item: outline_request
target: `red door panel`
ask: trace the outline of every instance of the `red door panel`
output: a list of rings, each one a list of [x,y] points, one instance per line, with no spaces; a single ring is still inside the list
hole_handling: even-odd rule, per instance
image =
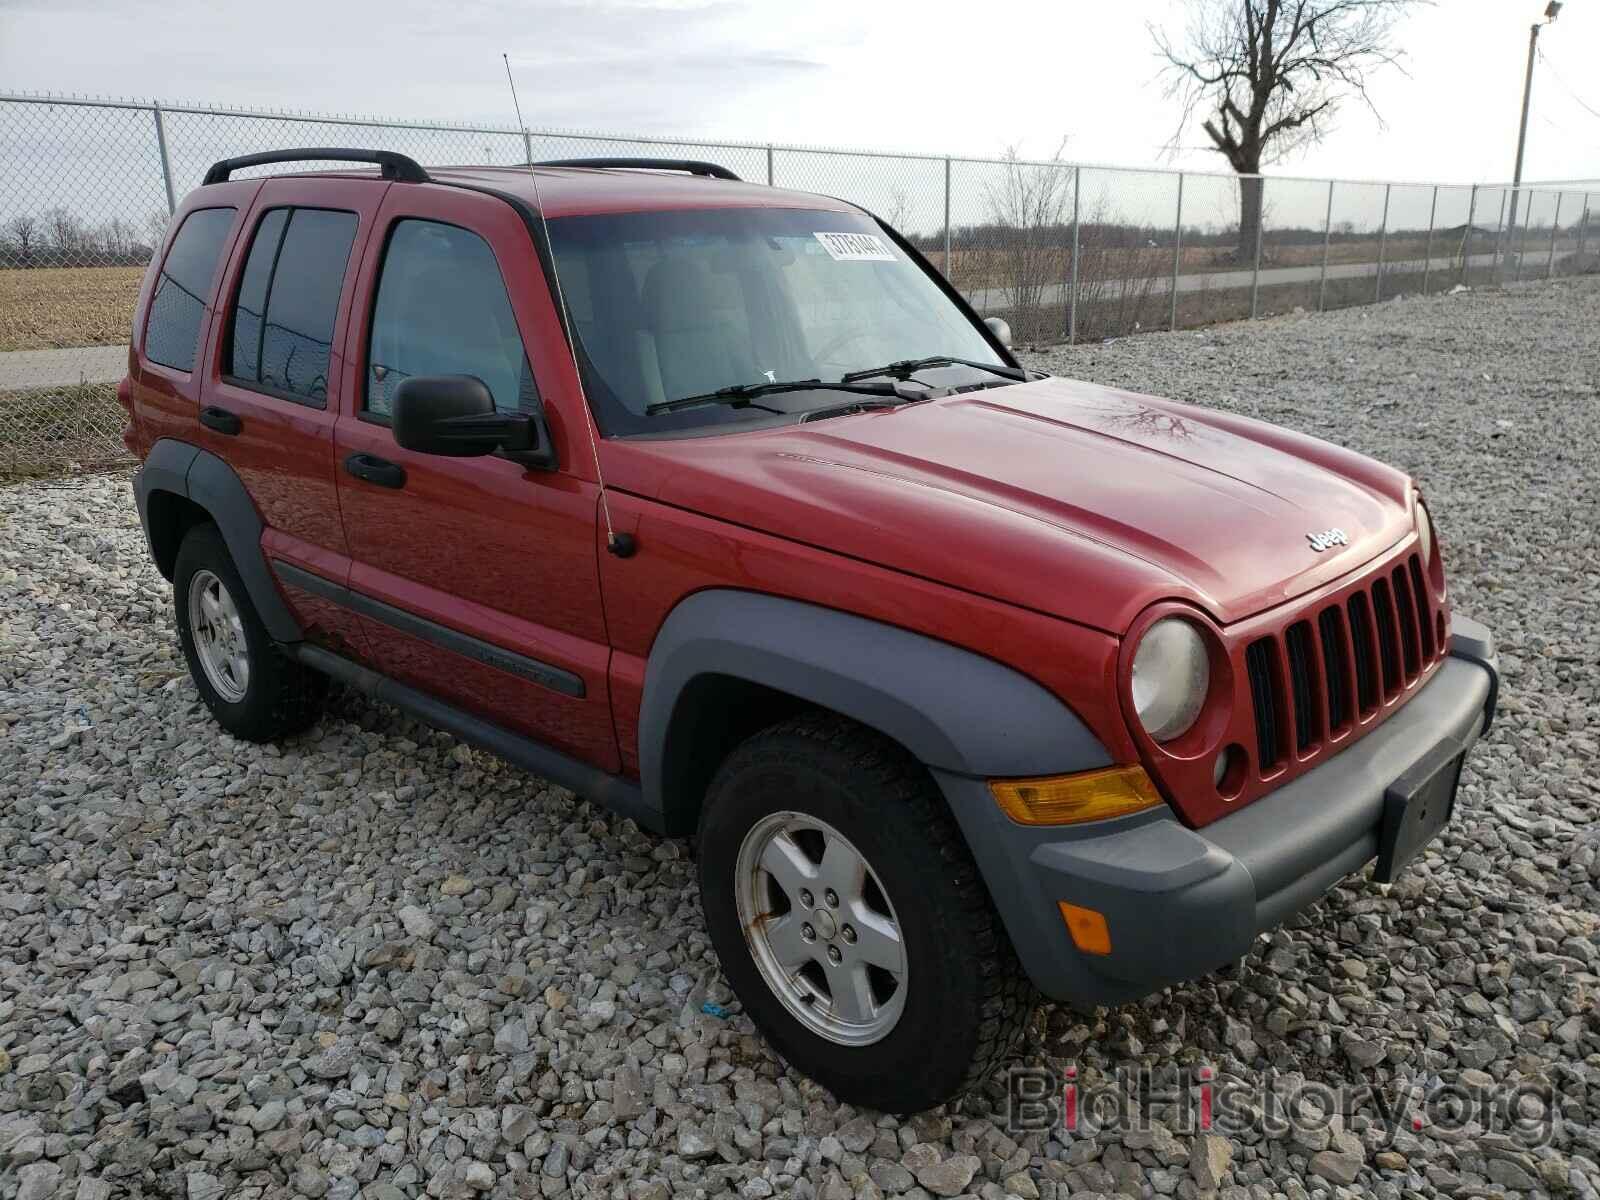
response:
[[[237,418],[237,434],[200,426],[202,447],[222,457],[240,477],[264,521],[263,544],[270,562],[285,562],[342,584],[348,576],[350,561],[335,480],[334,435],[345,377],[341,349],[362,248],[388,184],[375,180],[271,179],[260,187],[244,228],[234,245],[220,293],[222,300],[209,342],[201,409],[217,408]],[[229,332],[238,302],[240,283],[260,219],[272,209],[299,206],[356,213],[358,224],[338,302],[326,381],[327,395],[322,408],[227,379]],[[309,639],[364,659],[368,652],[360,621],[354,614],[281,581],[280,586]]]
[[[337,486],[352,566],[349,576],[376,670],[608,771],[619,766],[607,685],[609,653],[601,605],[595,538],[597,488],[575,465],[561,408],[563,380],[549,363],[555,319],[526,228],[505,201],[460,189],[411,185],[390,189],[361,266],[360,297],[347,341],[342,417],[336,429]],[[502,457],[450,458],[414,453],[398,447],[386,422],[362,415],[369,328],[386,240],[397,221],[409,218],[441,222],[472,231],[489,243],[510,298],[515,321],[552,429],[561,469],[534,472]],[[359,453],[402,466],[404,485],[394,488],[355,477],[342,464]]]

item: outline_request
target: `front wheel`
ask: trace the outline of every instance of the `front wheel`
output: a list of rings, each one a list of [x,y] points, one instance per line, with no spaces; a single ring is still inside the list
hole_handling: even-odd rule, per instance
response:
[[[842,718],[818,714],[787,721],[748,739],[723,764],[709,790],[700,826],[700,885],[709,931],[730,981],[752,1019],[785,1059],[850,1103],[898,1113],[926,1109],[976,1085],[1007,1056],[1031,1011],[1032,993],[961,835],[928,773],[897,744]]]

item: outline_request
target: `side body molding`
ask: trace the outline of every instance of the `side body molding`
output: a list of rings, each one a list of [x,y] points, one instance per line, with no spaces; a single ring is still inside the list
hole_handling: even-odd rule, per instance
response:
[[[154,445],[134,481],[135,495],[148,544],[155,553],[154,533],[151,523],[151,495],[162,491],[190,500],[207,512],[219,528],[235,565],[268,632],[279,642],[299,641],[303,634],[275,585],[261,546],[263,523],[241,480],[221,458],[187,443],[163,438]]]
[[[688,775],[681,757],[694,739],[676,735],[695,719],[681,700],[697,677],[724,676],[763,685],[851,717],[897,740],[931,769],[971,777],[1046,775],[1111,765],[1109,754],[1080,718],[1043,687],[1007,666],[947,643],[855,615],[784,598],[735,590],[715,589],[696,593],[679,604],[663,623],[649,655],[639,728],[640,773],[647,805],[661,810],[668,830],[690,830],[701,797],[682,795],[673,782]]]

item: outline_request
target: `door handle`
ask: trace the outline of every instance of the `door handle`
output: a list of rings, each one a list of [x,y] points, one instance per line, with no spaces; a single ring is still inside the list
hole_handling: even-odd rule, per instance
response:
[[[406,482],[406,471],[400,465],[367,453],[354,453],[345,460],[345,468],[351,475],[377,485],[396,489],[403,488]]]
[[[242,430],[242,421],[237,415],[228,410],[215,406],[205,406],[200,412],[199,417],[200,423],[208,428],[228,436],[237,436]]]

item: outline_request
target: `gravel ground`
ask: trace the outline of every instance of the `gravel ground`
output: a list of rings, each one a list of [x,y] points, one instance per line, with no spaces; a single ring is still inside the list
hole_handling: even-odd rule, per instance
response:
[[[1034,355],[1051,370],[1244,411],[1335,439],[1416,471],[1434,505],[1458,606],[1497,630],[1505,675],[1500,720],[1468,764],[1453,828],[1392,888],[1351,880],[1231,970],[1118,1010],[1041,1012],[1022,1054],[1035,1067],[1075,1066],[1083,1089],[1144,1066],[1160,1086],[1209,1063],[1218,1085],[1408,1079],[1416,1088],[1548,1085],[1560,1115],[1548,1144],[1531,1148],[1492,1122],[1403,1121],[1393,1138],[1369,1103],[1332,1122],[1255,1122],[1227,1137],[1193,1134],[1179,1112],[1141,1130],[1006,1132],[1005,1077],[958,1106],[905,1120],[850,1110],[774,1060],[726,992],[701,926],[688,846],[645,836],[626,823],[361,698],[340,694],[318,728],[278,749],[222,736],[196,701],[171,628],[169,589],[147,561],[125,476],[33,483],[0,491],[0,1195],[25,1197],[408,1196],[930,1195],[1307,1197],[1597,1193],[1600,1152],[1600,839],[1596,827],[1597,573],[1600,282],[1580,281],[1429,299]]]

